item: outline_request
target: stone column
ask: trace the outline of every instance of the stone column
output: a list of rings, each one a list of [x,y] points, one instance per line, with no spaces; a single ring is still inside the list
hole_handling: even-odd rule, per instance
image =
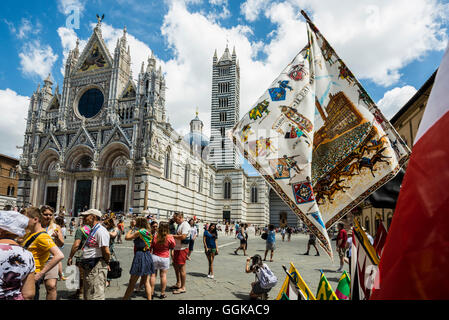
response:
[[[62,176],[60,175],[59,174],[58,183],[57,199],[55,211],[58,212],[61,205],[62,187]]]
[[[38,206],[37,199],[38,195],[39,179],[38,175],[35,175],[34,178],[34,184],[32,194],[33,192],[33,200],[32,202],[33,206]]]
[[[126,206],[124,209],[125,211],[126,209],[129,213],[129,208],[133,207],[132,206],[133,201],[133,189],[134,191],[133,182],[134,168],[134,164],[132,160],[128,160],[126,163],[128,179],[127,201]]]
[[[31,205],[34,205],[34,198],[35,186],[35,182],[36,178],[34,174],[30,174],[31,178],[30,190],[29,197],[29,201]]]
[[[91,199],[90,206],[91,208],[95,208],[96,204],[97,192],[97,180],[98,178],[97,173],[98,175],[97,171],[93,171],[93,177],[92,188]]]
[[[101,205],[102,191],[103,177],[104,176],[100,175],[98,177],[98,187],[96,200],[95,207],[96,208],[100,210]],[[105,209],[104,207],[103,209]]]
[[[60,206],[63,207],[61,206],[65,207],[66,212],[68,215],[68,210],[66,207],[66,200],[67,194],[66,190],[67,184],[67,178],[65,174],[62,177],[62,184],[61,197]]]

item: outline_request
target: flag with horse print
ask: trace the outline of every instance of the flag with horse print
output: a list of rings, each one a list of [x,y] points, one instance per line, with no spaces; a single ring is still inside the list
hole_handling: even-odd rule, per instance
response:
[[[333,254],[327,230],[374,191],[393,178],[408,158],[410,151],[393,127],[384,117],[367,93],[308,17],[303,13],[307,21],[308,43],[272,83],[244,117],[228,133],[239,151],[265,179],[281,198],[317,237],[321,246],[333,260]]]

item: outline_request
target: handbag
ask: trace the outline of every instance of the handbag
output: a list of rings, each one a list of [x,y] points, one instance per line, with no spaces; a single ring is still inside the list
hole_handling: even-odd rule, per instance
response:
[[[108,271],[107,276],[108,279],[116,279],[120,278],[122,273],[122,269],[120,265],[120,263],[117,259],[114,252],[113,257],[115,258],[109,262],[110,271]]]
[[[266,232],[262,234],[261,237],[263,240],[267,240],[268,236],[268,235]]]

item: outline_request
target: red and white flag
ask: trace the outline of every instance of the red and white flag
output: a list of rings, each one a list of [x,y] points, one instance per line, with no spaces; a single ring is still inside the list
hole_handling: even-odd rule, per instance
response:
[[[375,249],[378,256],[381,257],[386,240],[387,236],[387,231],[385,227],[384,222],[381,221],[376,232],[376,233],[373,245],[374,249]]]
[[[400,192],[398,202],[379,265],[380,279],[379,287],[372,294],[371,299],[449,299],[449,278],[447,274],[449,267],[449,115],[449,45],[441,62],[413,147],[412,154]]]

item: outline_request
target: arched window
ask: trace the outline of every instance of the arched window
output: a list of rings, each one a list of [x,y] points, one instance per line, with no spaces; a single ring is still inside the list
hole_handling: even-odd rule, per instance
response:
[[[171,151],[169,147],[165,156],[164,171],[164,176],[166,179],[170,179],[171,173]]]
[[[15,190],[14,186],[10,185],[12,186],[8,186],[7,189],[7,196],[14,196],[14,192]]]
[[[198,183],[198,192],[201,193],[202,191],[203,174],[202,169],[201,168],[199,172]]]
[[[188,163],[185,167],[184,176],[184,185],[185,187],[189,187],[190,181],[190,166]]]
[[[231,199],[231,182],[230,180],[226,180],[224,183],[224,199]]]
[[[251,188],[251,202],[253,203],[257,203],[258,201],[258,189],[254,184]]]
[[[213,176],[211,176],[209,182],[209,196],[212,197],[213,195]]]

